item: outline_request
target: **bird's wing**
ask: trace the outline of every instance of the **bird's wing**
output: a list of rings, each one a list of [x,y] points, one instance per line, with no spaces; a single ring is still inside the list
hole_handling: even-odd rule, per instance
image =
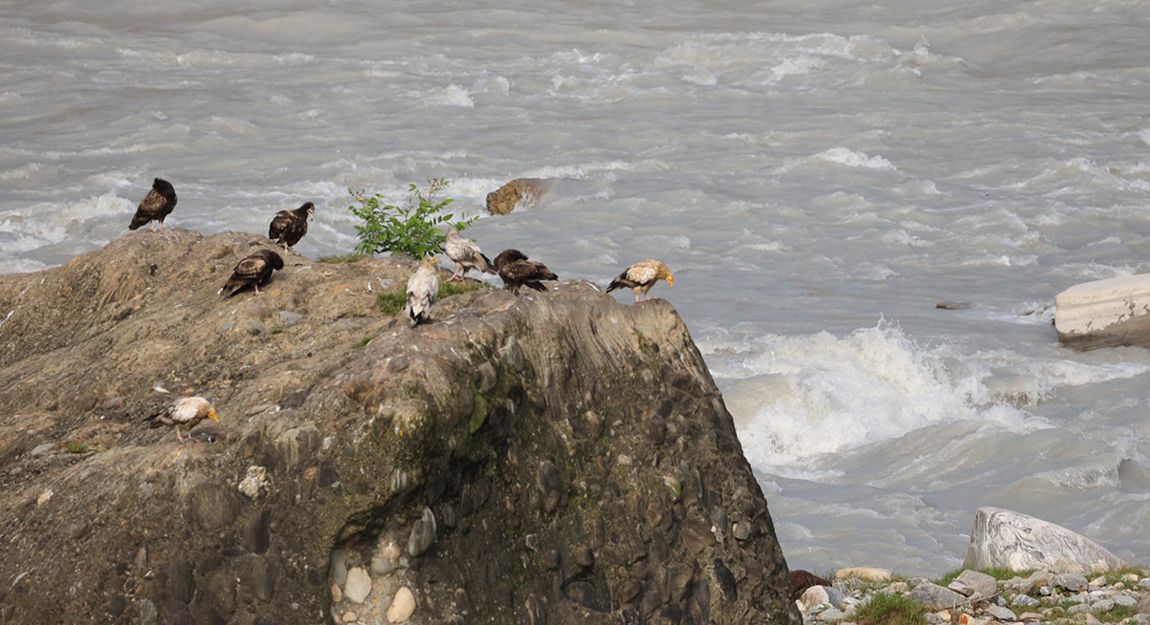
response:
[[[505,265],[500,272],[501,277],[503,277],[505,282],[517,283],[521,283],[529,281],[550,280],[554,280],[558,277],[541,263],[533,261],[516,261],[516,262]]]
[[[625,273],[627,279],[639,284],[643,284],[653,281],[657,273],[657,267],[650,261],[644,261],[631,266]]]
[[[243,259],[236,265],[232,275],[232,279],[257,279],[269,266],[267,262],[263,257],[257,256],[251,256]]]
[[[294,220],[295,216],[289,211],[279,211],[273,219],[270,225],[270,229],[274,232],[282,232],[290,226]]]
[[[152,188],[146,195],[138,206],[137,215],[142,216],[157,216],[161,214],[166,204],[166,198]]]
[[[436,301],[438,293],[438,278],[433,270],[428,270],[422,267],[412,275],[408,282],[407,293],[409,306],[416,312],[427,310]]]

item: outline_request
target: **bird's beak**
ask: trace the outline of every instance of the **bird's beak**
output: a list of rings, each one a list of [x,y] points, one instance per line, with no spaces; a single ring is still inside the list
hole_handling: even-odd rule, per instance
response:
[[[437,264],[439,262],[438,259],[433,257],[431,260],[432,265],[433,264]]]
[[[667,280],[669,286],[673,288],[673,275],[669,275],[666,279],[666,282]]]
[[[218,422],[219,420],[216,412],[214,410],[209,412],[208,417]]]

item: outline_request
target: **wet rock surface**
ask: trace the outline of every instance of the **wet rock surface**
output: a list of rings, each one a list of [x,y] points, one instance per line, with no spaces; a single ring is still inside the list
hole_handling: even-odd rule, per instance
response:
[[[299,622],[520,623],[798,623],[787,571],[764,498],[736,439],[733,422],[684,324],[665,300],[625,307],[586,285],[560,282],[549,294],[518,297],[488,288],[440,300],[431,323],[413,330],[375,308],[380,283],[403,284],[415,267],[410,261],[371,259],[352,264],[322,264],[292,253],[266,288],[222,301],[215,293],[239,258],[271,243],[262,237],[169,230],[133,234],[57,268],[35,274],[0,276],[0,309],[14,311],[0,331],[0,575],[4,623],[295,623]],[[210,397],[221,419],[195,429],[200,442],[179,445],[169,430],[148,430],[141,419],[187,393]],[[68,441],[87,445],[85,453],[68,452]]]

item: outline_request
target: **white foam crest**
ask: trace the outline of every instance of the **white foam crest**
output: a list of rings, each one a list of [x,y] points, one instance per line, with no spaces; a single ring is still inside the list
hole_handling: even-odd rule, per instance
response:
[[[43,164],[39,162],[31,162],[24,165],[8,171],[0,172],[0,180],[7,181],[30,180],[35,174],[43,169]]]
[[[443,89],[434,91],[428,94],[425,101],[434,105],[463,107],[468,108],[472,108],[476,105],[471,97],[470,92],[456,84],[452,84]]]
[[[877,170],[897,171],[897,168],[891,162],[879,155],[871,156],[864,152],[852,150],[846,147],[838,146],[802,159],[789,159],[779,168],[774,173],[779,174],[784,174],[802,165],[817,162],[823,162],[847,167]]]
[[[741,380],[724,385],[731,410],[741,424],[740,439],[751,463],[762,470],[797,463],[810,457],[899,436],[928,425],[946,420],[979,418],[979,413],[971,403],[966,388],[979,385],[977,379],[950,380],[941,361],[909,340],[899,328],[884,323],[841,338],[825,332],[809,336],[768,339],[761,353],[742,359],[742,367],[729,371]]]
[[[16,258],[14,259],[0,259],[0,275],[15,273],[27,273],[40,271],[49,267],[44,263],[32,259]]]

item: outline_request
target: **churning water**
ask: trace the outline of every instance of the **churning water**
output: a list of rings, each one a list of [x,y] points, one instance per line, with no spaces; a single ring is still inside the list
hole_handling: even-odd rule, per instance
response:
[[[1150,351],[1122,348],[1079,355],[1060,348],[1050,324],[1054,294],[1077,282],[1138,272],[1150,248],[1150,47],[1145,45],[1150,6],[1139,0],[944,1],[606,2],[507,1],[494,8],[445,0],[385,3],[121,1],[106,2],[14,0],[0,3],[0,272],[34,271],[121,236],[154,175],[171,179],[181,198],[168,226],[263,233],[273,212],[314,200],[317,218],[299,250],[308,256],[348,251],[355,241],[347,187],[366,188],[401,198],[408,183],[443,176],[459,209],[478,214],[486,193],[515,177],[562,178],[555,191],[532,211],[483,220],[470,232],[488,251],[518,246],[562,275],[605,281],[631,262],[657,256],[676,270],[676,288],[655,291],[674,302],[695,334],[736,418],[748,458],[758,472],[791,567],[883,566],[909,573],[940,573],[960,562],[977,506],[1006,506],[1081,530],[1132,561],[1150,561]],[[971,303],[967,310],[935,310],[938,300]]]

